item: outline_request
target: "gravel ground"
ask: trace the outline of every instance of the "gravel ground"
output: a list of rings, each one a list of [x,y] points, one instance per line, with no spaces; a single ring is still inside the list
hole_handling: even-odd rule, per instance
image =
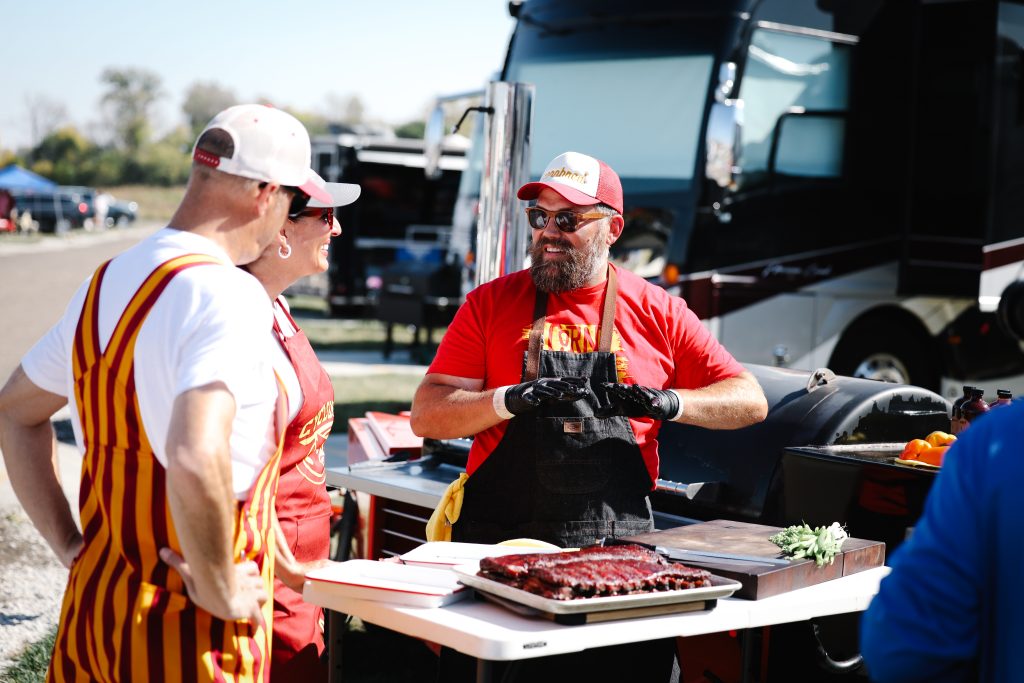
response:
[[[33,526],[14,495],[5,469],[0,464],[0,676],[29,645],[42,639],[57,623],[68,573]],[[58,442],[58,452],[61,480],[77,517],[78,498],[77,491],[81,458],[76,448],[68,443]],[[69,422],[62,420],[55,423],[62,438],[68,437]]]
[[[0,673],[10,666],[26,647],[43,638],[58,623],[60,604],[68,574],[33,527],[21,509],[9,508],[0,513],[0,603]]]

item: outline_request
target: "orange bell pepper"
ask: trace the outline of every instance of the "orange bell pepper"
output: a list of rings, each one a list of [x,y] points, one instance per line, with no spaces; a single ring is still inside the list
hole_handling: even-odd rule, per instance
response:
[[[933,446],[923,439],[913,439],[907,443],[899,458],[903,460],[916,460],[919,458],[919,454],[924,450]]]
[[[951,444],[956,441],[956,436],[940,431],[934,431],[924,438],[933,447],[952,445]]]
[[[922,450],[917,456],[917,460],[936,466],[941,466],[946,452],[948,450],[948,446],[932,446]]]

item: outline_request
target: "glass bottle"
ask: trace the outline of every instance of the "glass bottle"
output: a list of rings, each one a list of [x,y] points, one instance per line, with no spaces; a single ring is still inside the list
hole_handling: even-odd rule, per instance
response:
[[[959,433],[963,427],[962,406],[971,399],[971,392],[977,388],[967,385],[963,385],[963,395],[955,400],[952,405],[951,418],[951,424],[950,433],[955,435]]]
[[[989,404],[990,409],[1003,406],[1010,405],[1012,401],[1012,392],[1009,390],[998,389],[997,392],[997,399],[993,401]]]
[[[967,428],[971,422],[990,410],[988,403],[984,401],[983,393],[983,389],[973,389],[971,396],[971,400],[961,406],[961,410],[963,423],[961,431]]]

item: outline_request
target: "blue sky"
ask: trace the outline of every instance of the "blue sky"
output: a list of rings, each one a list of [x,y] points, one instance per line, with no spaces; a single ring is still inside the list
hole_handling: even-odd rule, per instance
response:
[[[264,0],[175,0],[74,2],[51,0],[28,0],[10,4],[4,9],[2,51],[6,61],[0,105],[0,147],[13,148],[29,143],[32,134],[26,101],[38,97],[65,105],[71,123],[90,134],[102,122],[100,73],[107,67],[142,67],[160,75],[166,95],[157,108],[161,130],[183,121],[180,106],[185,89],[196,80],[213,81],[234,91],[241,101],[265,97],[278,105],[326,113],[329,100],[358,94],[371,118],[397,124],[419,118],[433,96],[479,88],[499,69],[513,25],[503,0],[308,0],[297,4]]]

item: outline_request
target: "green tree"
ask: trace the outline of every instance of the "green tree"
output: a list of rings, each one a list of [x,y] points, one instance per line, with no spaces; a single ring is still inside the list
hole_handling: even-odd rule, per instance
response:
[[[46,135],[35,148],[30,151],[28,157],[32,170],[61,184],[84,184],[90,181],[86,172],[87,160],[97,151],[95,145],[72,126],[63,126]]]
[[[286,111],[294,116],[302,123],[311,137],[328,133],[329,131],[329,124],[327,119],[323,116],[319,114],[309,112],[299,111],[289,108],[285,108]]]
[[[86,158],[81,165],[82,179],[78,184],[92,185],[98,187],[108,187],[124,184],[125,158],[123,154],[114,148],[95,148],[95,152]]]
[[[232,105],[238,103],[235,93],[214,82],[195,81],[186,91],[182,109],[191,131],[191,137],[195,139],[214,115]]]
[[[411,121],[400,125],[395,128],[395,133],[397,137],[406,138],[423,139],[425,128],[425,122],[421,120],[416,121]]]
[[[71,156],[79,156],[92,144],[73,126],[68,125],[59,128],[47,134],[30,153],[31,160],[47,159],[55,161]]]
[[[52,161],[46,160],[40,160],[31,163],[29,167],[30,170],[39,175],[49,179],[53,179],[54,165]]]
[[[110,113],[113,137],[115,144],[129,155],[134,155],[149,140],[151,133],[152,109],[158,100],[163,97],[161,80],[158,75],[145,69],[129,68],[107,68],[101,75],[100,81],[109,88],[101,99],[101,104]]]
[[[0,149],[0,169],[12,164],[24,165],[25,161],[19,155],[12,151],[7,149]]]
[[[170,186],[182,184],[187,181],[191,167],[191,159],[189,153],[192,135],[188,128],[181,126],[157,142],[147,145],[140,150],[137,160],[137,170],[140,182],[153,185]]]

